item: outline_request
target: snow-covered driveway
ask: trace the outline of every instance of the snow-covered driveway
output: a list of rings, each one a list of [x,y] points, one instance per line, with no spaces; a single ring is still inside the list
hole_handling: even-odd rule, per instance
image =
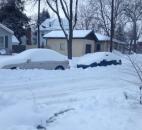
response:
[[[124,97],[124,92],[130,92],[134,93],[134,97],[137,90],[137,86],[128,81],[136,81],[137,78],[127,73],[125,68],[128,65],[123,65],[121,66],[114,66],[90,68],[85,70],[73,68],[69,70],[61,71],[35,70],[0,70],[0,129],[9,130],[36,130],[36,126],[40,124],[44,125],[49,130],[113,130],[142,130],[142,107],[134,100],[127,101]],[[56,113],[69,108],[73,108],[74,110],[59,116],[55,121],[48,126],[45,122],[50,117]]]

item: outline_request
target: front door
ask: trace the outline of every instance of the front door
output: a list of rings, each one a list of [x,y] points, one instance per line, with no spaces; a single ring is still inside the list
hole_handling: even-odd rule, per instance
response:
[[[85,53],[88,54],[86,53],[91,53],[91,48],[92,48],[90,44],[88,44],[86,45],[86,49]]]

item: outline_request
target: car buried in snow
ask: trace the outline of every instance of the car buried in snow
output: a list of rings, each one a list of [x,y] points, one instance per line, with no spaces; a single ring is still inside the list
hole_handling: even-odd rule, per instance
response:
[[[121,65],[122,63],[121,59],[116,54],[109,52],[97,52],[95,53],[87,54],[81,57],[78,63],[77,64],[77,68],[81,68],[85,69],[91,67],[103,66],[114,65]]]
[[[58,52],[48,49],[30,49],[21,53],[10,57],[2,60],[0,62],[0,68],[3,69],[39,69],[56,70],[63,70],[69,68],[69,61],[68,61],[66,56],[63,55],[58,53]]]

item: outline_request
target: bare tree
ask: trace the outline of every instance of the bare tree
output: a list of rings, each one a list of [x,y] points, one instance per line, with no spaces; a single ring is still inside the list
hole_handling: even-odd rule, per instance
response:
[[[99,19],[101,27],[102,27],[107,35],[110,36],[111,28],[111,14],[112,0],[98,0],[99,6]],[[123,4],[124,0],[114,0],[113,15],[113,26],[114,32],[116,28],[120,22],[120,21],[123,22],[122,19]]]
[[[98,12],[97,14],[98,9],[97,0],[83,0],[85,1],[81,1],[79,4],[78,18],[77,27],[77,28],[82,29],[87,29],[85,30],[93,29],[98,30],[98,24],[99,26],[98,19]]]
[[[68,49],[67,47],[68,53],[68,59],[72,59],[72,43],[73,35],[73,31],[76,25],[77,21],[77,16],[78,4],[78,0],[46,0],[46,1],[48,5],[55,14],[57,15],[59,22],[61,28],[64,33],[65,37],[67,41],[67,43]],[[68,31],[64,28],[61,16],[61,12],[60,8],[61,8],[63,13],[65,17],[68,21],[69,26],[69,30]]]
[[[131,22],[133,25],[133,36],[134,46],[134,50],[132,51],[136,52],[137,51],[137,47],[136,43],[137,45],[136,41],[137,43],[138,34],[137,29],[138,31],[137,26],[138,22],[142,20],[142,0],[130,0],[132,1],[127,0],[126,2],[125,0],[124,9],[124,13],[127,17],[128,18],[128,22]]]

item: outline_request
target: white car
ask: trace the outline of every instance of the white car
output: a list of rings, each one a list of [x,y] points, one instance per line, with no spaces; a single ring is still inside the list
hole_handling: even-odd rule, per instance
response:
[[[104,66],[113,65],[121,65],[122,63],[120,57],[113,53],[109,52],[95,52],[97,53],[93,53],[87,54],[81,57],[78,63],[77,64],[77,68],[85,68],[83,69],[90,67]]]
[[[30,49],[14,56],[9,57],[11,58],[4,59],[0,61],[0,68],[5,69],[18,69],[16,68],[23,69],[36,69],[34,68],[40,69],[57,70],[63,70],[69,68],[69,60],[68,62],[67,57],[55,51],[48,49]]]

